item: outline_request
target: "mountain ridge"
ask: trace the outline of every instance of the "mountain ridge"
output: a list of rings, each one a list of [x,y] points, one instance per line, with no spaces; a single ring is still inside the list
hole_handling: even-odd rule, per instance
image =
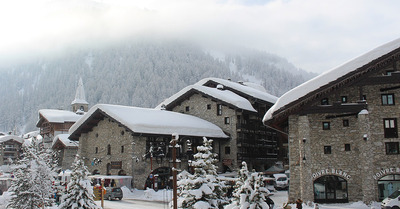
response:
[[[199,46],[187,43],[174,41],[161,43],[136,43],[111,45],[103,48],[89,48],[77,49],[56,57],[46,58],[14,65],[0,69],[0,99],[3,103],[0,108],[0,131],[8,132],[16,128],[19,133],[25,133],[36,129],[35,125],[38,118],[38,110],[47,108],[71,110],[70,105],[74,98],[79,78],[82,77],[87,100],[90,106],[100,103],[125,105],[143,107],[154,107],[168,97],[174,94],[183,88],[207,77],[215,77],[240,81],[246,81],[255,82],[263,86],[270,94],[278,96],[316,75],[297,68],[285,59],[275,55],[254,50],[245,49],[233,52],[224,52],[224,59],[216,58]]]

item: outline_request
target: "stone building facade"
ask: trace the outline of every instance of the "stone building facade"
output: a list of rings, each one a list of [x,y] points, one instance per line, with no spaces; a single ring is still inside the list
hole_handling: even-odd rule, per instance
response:
[[[58,155],[58,167],[62,170],[64,171],[72,168],[72,165],[78,152],[79,143],[75,141],[68,140],[69,134],[59,134],[54,138],[53,142],[52,147],[51,147],[53,151],[57,151]]]
[[[400,40],[395,40],[328,72],[317,77],[294,89],[281,97],[276,104],[265,116],[264,123],[288,131],[290,176],[289,202],[293,202],[299,198],[304,200],[325,203],[336,203],[358,201],[368,202],[381,200],[400,188],[400,160],[398,128],[397,123],[400,113],[400,71]]]
[[[219,149],[218,145],[220,140],[227,140],[228,137],[216,126],[202,119],[174,112],[142,108],[113,105],[95,105],[84,117],[71,127],[70,132],[70,140],[79,140],[79,154],[83,159],[88,169],[93,175],[97,174],[104,175],[125,175],[132,176],[132,187],[140,189],[147,187],[152,187],[157,182],[158,188],[164,188],[170,185],[171,168],[172,168],[170,141],[173,133],[178,133],[180,136],[180,149],[178,149],[178,169],[184,170],[190,170],[190,156],[193,154],[194,144],[199,144],[203,136],[214,139],[215,150]],[[157,174],[157,178],[152,179],[148,178]],[[194,142],[193,144],[186,143],[187,141]]]
[[[193,115],[211,122],[219,127],[230,136],[230,140],[222,141],[218,166],[220,172],[236,170],[240,168],[242,161],[247,161],[249,169],[254,169],[258,171],[264,171],[274,164],[279,160],[284,161],[285,154],[278,156],[278,152],[286,153],[283,147],[278,147],[278,134],[274,131],[263,126],[261,120],[265,113],[273,104],[277,98],[259,89],[252,88],[244,83],[239,83],[228,80],[213,78],[206,78],[193,85],[187,87],[182,90],[161,103],[158,108],[164,107],[168,110]]]

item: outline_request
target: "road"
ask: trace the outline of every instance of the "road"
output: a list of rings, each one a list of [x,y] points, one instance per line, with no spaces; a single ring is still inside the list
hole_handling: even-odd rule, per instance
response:
[[[122,201],[115,200],[117,201],[111,201],[105,200],[104,203],[105,209],[130,209],[134,208],[141,209],[167,209],[168,207],[167,203],[165,203],[154,201],[145,201],[139,200],[125,199],[120,200]],[[96,201],[96,204],[100,206],[101,205],[100,201]]]

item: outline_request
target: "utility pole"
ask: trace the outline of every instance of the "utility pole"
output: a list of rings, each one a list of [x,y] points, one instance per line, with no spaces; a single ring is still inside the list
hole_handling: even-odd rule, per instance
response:
[[[176,145],[179,138],[179,135],[175,133],[173,134],[172,135],[172,139],[170,143],[171,143],[172,149],[173,166],[172,170],[173,176],[173,209],[177,209],[177,173],[176,156]]]
[[[104,209],[104,190],[105,192],[104,188],[104,184],[105,180],[103,177],[101,180],[101,208]]]

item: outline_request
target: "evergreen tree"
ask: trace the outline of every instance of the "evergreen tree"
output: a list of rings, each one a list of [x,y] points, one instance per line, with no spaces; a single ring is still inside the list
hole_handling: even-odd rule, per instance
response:
[[[214,165],[216,161],[216,154],[211,152],[212,150],[212,141],[204,137],[203,146],[197,146],[198,153],[194,154],[194,160],[192,164],[194,168],[194,174],[190,174],[182,175],[181,179],[178,182],[178,208],[192,209],[215,208],[219,208],[223,201],[219,198],[223,196],[221,186],[219,181],[217,178],[216,166]]]
[[[88,172],[87,168],[84,164],[84,162],[80,159],[79,155],[77,155],[74,162],[73,166],[73,170],[71,174],[71,180],[67,186],[67,192],[63,195],[61,199],[61,203],[59,206],[60,209],[68,209],[72,208],[83,209],[96,209],[101,208],[95,204],[94,199],[93,189],[91,185],[90,181],[87,176]]]
[[[17,161],[17,164],[13,171],[14,178],[11,184],[9,191],[13,193],[13,195],[7,207],[15,209],[22,209],[29,208],[33,209],[38,208],[43,208],[46,206],[51,206],[54,201],[51,197],[54,193],[53,183],[55,178],[56,173],[54,171],[52,166],[50,166],[52,154],[43,148],[36,140],[32,140],[32,142],[22,146],[23,156],[20,160]]]
[[[225,209],[268,209],[269,207],[267,203],[266,204],[266,199],[270,194],[267,188],[265,188],[262,175],[256,172],[250,173],[248,170],[246,162],[242,162],[242,168],[239,172],[239,178],[235,185],[235,190],[233,194],[233,198],[231,200],[230,204],[225,207]]]

